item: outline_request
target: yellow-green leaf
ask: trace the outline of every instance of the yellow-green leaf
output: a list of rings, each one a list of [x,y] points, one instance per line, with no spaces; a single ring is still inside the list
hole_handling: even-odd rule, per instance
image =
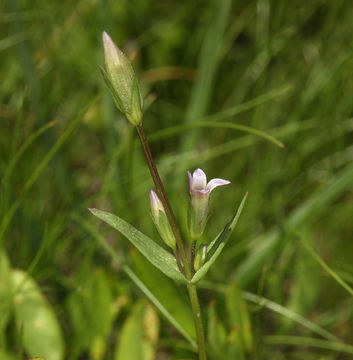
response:
[[[42,356],[47,360],[62,360],[64,355],[64,345],[61,330],[53,311],[42,294],[37,284],[23,271],[14,269],[11,273],[11,287],[13,294],[13,305],[17,327],[22,340],[25,351],[32,357]]]
[[[115,353],[114,360],[154,360],[155,358],[156,348],[159,335],[159,319],[153,307],[145,301],[139,301],[134,307],[128,318],[126,320],[123,326],[118,344]]]

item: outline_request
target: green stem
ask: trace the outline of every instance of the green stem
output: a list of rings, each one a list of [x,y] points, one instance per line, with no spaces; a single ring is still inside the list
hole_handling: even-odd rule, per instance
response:
[[[199,360],[207,360],[206,353],[206,349],[202,319],[200,306],[198,298],[197,289],[195,284],[189,283],[187,286],[193,314],[197,340]]]
[[[166,213],[167,218],[171,226],[173,233],[175,237],[178,250],[181,257],[182,263],[184,267],[185,275],[188,280],[191,279],[191,271],[189,263],[186,254],[182,237],[173,212],[168,199],[162,182],[160,177],[156,166],[148,143],[141,123],[136,126],[136,127],[142,146],[148,166],[158,194],[163,205]]]
[[[156,166],[141,123],[136,126],[136,127],[142,146],[148,166],[158,194],[165,210],[167,218],[170,224],[175,237],[178,251],[174,251],[176,259],[181,271],[183,271],[188,281],[191,280],[193,273],[191,266],[193,265],[188,260],[185,249],[183,240],[173,212],[168,199]],[[189,282],[187,284],[188,292],[192,308],[196,333],[198,348],[199,360],[207,360],[203,326],[200,306],[197,291],[196,285]],[[179,256],[180,253],[183,270],[181,267]]]

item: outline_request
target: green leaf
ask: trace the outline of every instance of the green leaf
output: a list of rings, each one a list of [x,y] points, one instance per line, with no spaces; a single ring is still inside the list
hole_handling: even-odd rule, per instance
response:
[[[64,346],[61,330],[57,320],[52,310],[41,293],[36,283],[24,271],[18,270],[11,271],[12,285],[12,289],[14,293],[13,300],[13,306],[15,313],[15,317],[16,323],[22,338],[24,348],[31,357],[41,356],[48,360],[63,360]]]
[[[123,326],[117,348],[116,349],[114,359],[117,360],[151,360],[155,359],[156,350],[159,334],[159,319],[153,307],[144,301],[139,301],[134,307],[131,313],[125,322]]]
[[[242,294],[237,284],[233,282],[228,286],[226,296],[227,313],[228,313],[231,329],[236,329],[233,338],[236,344],[241,347],[240,351],[243,352],[251,353],[253,349],[253,340],[250,319],[247,309],[245,301],[243,299]]]
[[[11,280],[11,270],[9,262],[5,253],[0,251],[0,315],[1,313],[0,320],[0,334],[2,334],[7,325],[11,314],[10,309],[10,298],[11,294],[9,291]]]
[[[3,351],[5,350],[0,349],[0,359],[3,360],[18,360],[18,357],[16,355]],[[38,360],[40,360],[39,358]]]
[[[119,217],[104,211],[96,209],[89,209],[91,213],[117,230],[129,240],[152,264],[169,277],[177,281],[186,282],[186,280],[178,268],[175,258],[171,254],[161,247],[151,239],[128,223]]]
[[[98,269],[92,276],[91,280],[88,285],[88,290],[89,295],[87,300],[86,298],[87,308],[91,317],[92,326],[94,330],[96,336],[101,336],[105,339],[109,334],[110,330],[113,319],[113,315],[112,310],[113,299],[111,291],[109,279],[107,277],[105,272],[101,269]]]
[[[210,347],[210,355],[212,355],[212,358],[219,359],[224,359],[226,343],[227,341],[227,336],[225,327],[219,319],[217,315],[214,301],[208,306],[207,337],[208,343]]]
[[[159,272],[145,260],[145,258],[136,251],[131,251],[131,257],[134,269],[137,275],[143,283],[158,301],[154,303],[162,313],[164,315],[168,314],[167,318],[192,345],[195,345],[194,339],[196,338],[192,312],[189,306],[189,301],[184,293],[169,279]]]
[[[205,263],[194,275],[191,281],[192,283],[196,283],[204,277],[208,271],[220,254],[227,243],[236,225],[241,213],[247,197],[249,193],[246,193],[242,200],[240,205],[236,213],[233,217],[231,221],[225,226],[223,230],[211,243],[208,249],[207,255],[208,259]]]

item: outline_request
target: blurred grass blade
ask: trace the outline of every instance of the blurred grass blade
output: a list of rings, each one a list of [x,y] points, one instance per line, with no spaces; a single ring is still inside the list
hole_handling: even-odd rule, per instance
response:
[[[89,209],[91,213],[111,226],[118,231],[128,239],[147,259],[149,261],[167,276],[175,280],[185,282],[185,279],[179,270],[174,256],[164,249],[151,239],[128,223],[119,217],[104,211],[96,209]]]
[[[187,335],[189,339],[196,339],[192,313],[190,308],[188,305],[188,300],[184,293],[180,291],[176,284],[159,272],[149,263],[146,260],[141,254],[136,251],[132,251],[131,256],[133,267],[137,275],[144,284],[149,290],[158,300],[167,311],[172,315],[175,320]]]
[[[301,240],[302,243],[311,255],[320,265],[337,283],[341,286],[352,296],[353,296],[353,288],[348,285],[336,272],[332,270],[316,252],[305,240]]]
[[[0,40],[0,51],[3,51],[24,41],[25,39],[25,34],[21,33],[19,33]]]
[[[214,301],[208,307],[208,311],[207,334],[207,339],[210,349],[210,355],[212,355],[212,358],[218,359],[222,358],[227,341],[227,335],[225,327],[221,322],[218,317],[216,311]]]
[[[190,99],[185,118],[185,122],[190,123],[204,116],[207,110],[213,90],[213,83],[221,58],[225,40],[224,34],[230,13],[230,9],[232,2],[231,0],[225,0],[217,2],[211,2],[207,4],[215,9],[211,9],[214,14],[214,18],[209,27],[201,48],[199,59],[197,79],[193,88]],[[194,147],[197,134],[193,133],[189,133],[184,136],[181,151],[188,151]],[[188,164],[179,164],[184,167]]]
[[[340,341],[339,338],[329,332],[320,326],[305,318],[299,314],[283,306],[264,297],[245,291],[243,291],[243,296],[246,300],[264,307],[281,315],[299,324],[313,332],[329,340],[334,341]]]
[[[47,303],[36,283],[24,272],[19,270],[13,270],[11,273],[12,282],[11,287],[14,292],[13,304],[17,326],[21,334],[24,348],[29,355],[34,357],[40,354],[47,360],[62,360],[64,355],[64,342],[59,324],[52,310]]]
[[[0,320],[0,344],[2,343],[1,339],[5,332],[6,327],[10,318],[11,314],[10,307],[11,309],[11,294],[9,290],[11,287],[11,270],[9,261],[5,253],[0,250],[0,315],[1,313]]]
[[[231,128],[235,130],[239,130],[263,137],[279,146],[283,148],[284,144],[272,136],[262,131],[239,124],[228,122],[220,122],[223,120],[253,108],[286,93],[294,87],[290,83],[280,88],[270,91],[251,100],[200,119],[194,119],[194,122],[174,126],[159,130],[148,136],[148,140],[151,142],[181,133],[189,129],[193,129],[201,127],[220,127]]]
[[[239,339],[238,343],[242,348],[244,352],[251,353],[253,350],[253,339],[251,326],[250,319],[247,309],[246,305],[242,297],[242,294],[236,283],[233,282],[228,286],[226,294],[226,299],[227,311],[229,315],[229,320],[231,324],[231,328],[236,330],[236,335]]]
[[[340,352],[353,355],[353,346],[345,344],[341,342],[336,342],[319,339],[299,336],[274,335],[270,335],[265,337],[264,338],[265,343],[273,345],[287,345],[304,347],[311,347],[328,350]]]
[[[152,306],[144,301],[139,301],[133,308],[122,328],[119,341],[115,353],[114,360],[155,360],[156,346],[158,341],[159,331],[159,319]]]
[[[201,122],[194,122],[190,124],[184,124],[171,127],[165,129],[157,132],[150,136],[148,140],[156,140],[161,138],[165,138],[191,129],[204,128],[222,128],[242,131],[247,133],[261,137],[273,143],[281,148],[285,148],[284,144],[279,140],[263,131],[243,125],[227,122],[221,122],[203,121]]]
[[[0,249],[2,242],[6,229],[18,208],[21,204],[24,198],[25,193],[30,189],[37,180],[43,171],[64,143],[69,137],[78,124],[86,113],[87,109],[89,109],[92,104],[97,101],[97,97],[92,100],[67,128],[62,134],[57,141],[53,146],[49,152],[45,155],[43,159],[33,171],[24,185],[23,190],[20,197],[14,202],[10,208],[5,214],[1,220],[0,227]]]
[[[313,332],[329,340],[336,341],[340,341],[340,339],[326,330],[320,326],[307,319],[291,310],[277,303],[266,298],[250,292],[242,291],[242,295],[245,300],[253,303],[270,310],[282,316],[291,320]],[[207,281],[203,281],[199,283],[199,287],[216,291],[223,293],[227,293],[227,286],[225,285]]]
[[[344,190],[351,188],[353,180],[353,163],[351,165],[342,170],[330,183],[318,191],[292,213],[282,229],[275,229],[271,231],[266,235],[262,236],[255,242],[257,246],[253,246],[248,257],[240,264],[233,274],[231,278],[235,279],[242,284],[246,284],[254,278],[260,272],[262,267],[268,259],[276,253],[283,237],[283,229],[288,233],[295,230],[306,221],[318,215],[327,208],[327,205],[341,194]]]
[[[216,260],[220,254],[227,243],[236,225],[244,206],[248,193],[246,193],[242,200],[236,213],[233,217],[231,221],[227,224],[223,230],[211,243],[209,247],[208,254],[207,253],[208,259],[205,263],[194,275],[191,281],[193,283],[195,283],[202,279]]]

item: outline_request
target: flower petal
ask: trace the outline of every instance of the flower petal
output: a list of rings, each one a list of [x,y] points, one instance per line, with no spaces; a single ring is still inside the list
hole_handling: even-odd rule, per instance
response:
[[[205,190],[206,188],[207,180],[206,175],[202,169],[201,171],[200,167],[193,172],[192,179],[192,185],[191,187],[192,191]]]
[[[215,179],[210,180],[207,185],[206,189],[210,192],[215,188],[219,186],[230,184],[230,181],[218,178],[213,178]]]

